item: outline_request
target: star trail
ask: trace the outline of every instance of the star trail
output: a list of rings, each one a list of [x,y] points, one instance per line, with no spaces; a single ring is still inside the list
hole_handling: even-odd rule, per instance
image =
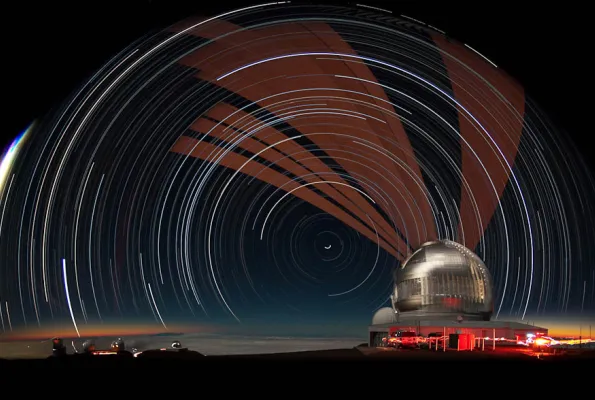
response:
[[[342,319],[366,324],[375,310],[388,303],[392,288],[392,271],[424,242],[439,239],[455,240],[479,254],[494,277],[494,316],[525,319],[530,316],[595,312],[595,184],[578,152],[556,129],[520,85],[478,51],[431,26],[370,7],[307,6],[278,2],[252,6],[205,18],[191,18],[135,42],[111,59],[49,115],[36,121],[13,141],[0,162],[0,312],[2,335],[62,325],[78,336],[95,332],[99,325],[156,324],[160,330],[212,323],[262,323]]]

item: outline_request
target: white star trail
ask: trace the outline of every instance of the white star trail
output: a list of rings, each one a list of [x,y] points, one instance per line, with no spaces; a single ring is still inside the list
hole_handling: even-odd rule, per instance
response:
[[[136,41],[111,59],[56,108],[19,135],[4,155],[0,168],[0,314],[3,339],[26,334],[48,337],[53,332],[91,336],[115,326],[173,332],[187,325],[200,329],[220,324],[297,323],[312,317],[338,325],[346,316],[367,325],[371,314],[393,294],[393,272],[424,243],[447,239],[461,244],[483,259],[494,281],[493,317],[526,319],[558,314],[591,316],[595,310],[595,183],[578,151],[546,117],[521,86],[477,51],[447,36],[434,26],[363,4],[356,7],[303,5],[273,1],[207,17],[186,20]]]
[[[80,333],[78,328],[74,314],[74,313],[70,299],[70,294],[68,285],[68,281],[66,264],[66,260],[62,258],[62,263],[63,279],[64,289],[66,296],[67,303],[73,325],[78,337],[80,337]]]

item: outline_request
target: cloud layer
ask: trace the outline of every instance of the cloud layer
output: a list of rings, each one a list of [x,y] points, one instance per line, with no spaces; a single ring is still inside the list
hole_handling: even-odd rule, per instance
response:
[[[264,354],[303,351],[341,349],[353,348],[366,340],[360,338],[326,338],[245,336],[202,334],[179,334],[181,335],[155,336],[142,336],[124,337],[127,349],[135,347],[141,350],[169,347],[174,340],[179,340],[183,346],[206,355],[229,355],[252,354]],[[51,354],[51,340],[44,341],[25,341],[0,343],[0,358],[42,358]],[[97,349],[107,348],[115,338],[111,337],[95,338]],[[70,352],[73,352],[71,341],[64,340]],[[76,340],[75,344],[80,350],[82,347],[82,340]]]

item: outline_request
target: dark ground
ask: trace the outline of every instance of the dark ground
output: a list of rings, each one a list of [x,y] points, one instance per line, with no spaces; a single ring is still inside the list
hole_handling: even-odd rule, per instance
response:
[[[585,363],[592,366],[595,359],[595,351],[578,352],[574,354],[558,355],[549,355],[545,354],[538,358],[535,353],[510,349],[500,349],[483,352],[478,351],[470,352],[414,350],[390,350],[374,352],[366,354],[356,348],[342,350],[312,351],[278,354],[229,356],[204,356],[196,352],[179,353],[173,352],[148,351],[136,359],[129,354],[125,356],[86,356],[80,355],[61,357],[50,357],[45,359],[11,360],[0,359],[0,370],[23,367],[28,368],[48,367],[52,368],[71,367],[141,367],[182,366],[203,367],[255,366],[275,367],[284,364],[309,363],[316,364],[354,364],[370,365],[375,364],[410,365],[417,362],[427,365],[442,362],[472,364],[478,362],[485,362],[489,364],[499,364],[504,363],[516,366],[565,365]]]
[[[94,392],[104,396],[119,394],[119,397],[152,398],[158,394],[173,397],[191,391],[198,393],[214,390],[227,396],[237,390],[244,394],[251,389],[259,394],[269,388],[276,397],[297,397],[300,390],[305,392],[308,397],[319,398],[323,392],[336,397],[342,397],[341,392],[360,399],[369,388],[377,395],[385,389],[389,394],[401,386],[411,387],[413,392],[423,391],[424,396],[431,396],[433,391],[442,398],[446,393],[459,397],[464,385],[479,386],[492,392],[502,390],[506,393],[518,393],[519,388],[529,391],[528,398],[547,397],[572,382],[571,386],[582,391],[589,386],[595,353],[569,356],[541,357],[501,352],[433,352],[426,350],[390,351],[365,356],[359,349],[337,350],[249,356],[203,356],[197,353],[194,357],[180,358],[171,353],[142,358],[111,356],[69,356],[64,359],[22,360],[0,361],[0,381],[9,384],[15,382],[30,382],[31,389],[63,395]],[[52,383],[42,384],[48,378]]]

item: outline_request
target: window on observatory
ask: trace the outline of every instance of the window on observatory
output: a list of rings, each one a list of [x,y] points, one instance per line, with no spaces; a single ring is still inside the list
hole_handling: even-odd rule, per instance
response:
[[[421,295],[421,279],[419,278],[417,278],[413,280],[412,285],[412,295]]]
[[[421,278],[414,278],[416,279],[411,279],[401,282],[398,286],[398,292],[400,298],[406,298],[417,295],[421,295]]]

